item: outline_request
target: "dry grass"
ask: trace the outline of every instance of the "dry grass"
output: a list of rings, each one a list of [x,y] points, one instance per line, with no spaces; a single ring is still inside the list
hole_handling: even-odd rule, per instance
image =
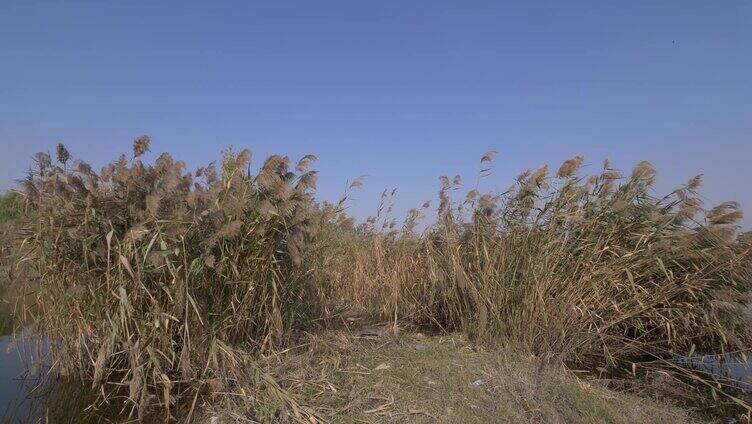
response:
[[[297,330],[317,324],[334,325],[343,317],[358,315],[385,322],[463,333],[476,343],[531,353],[547,361],[638,376],[656,369],[691,379],[690,372],[675,368],[669,361],[676,355],[744,350],[752,339],[743,313],[752,285],[752,264],[749,239],[738,235],[739,205],[729,201],[706,212],[698,197],[699,176],[662,198],[654,194],[655,170],[646,162],[638,163],[628,178],[606,164],[598,175],[579,176],[585,158],[577,156],[563,163],[552,178],[546,166],[523,173],[506,193],[487,193],[463,186],[460,177],[441,177],[436,221],[417,234],[420,219],[430,211],[430,203],[411,211],[401,225],[390,215],[393,192],[384,192],[378,214],[359,225],[344,214],[348,193],[336,204],[317,204],[312,197],[317,175],[307,169],[314,156],[303,157],[292,171],[288,157],[270,156],[255,176],[249,170],[250,151],[226,151],[218,170],[213,165],[187,174],[184,164],[163,153],[152,165],[139,159],[149,150],[149,138],[136,139],[132,157],[122,156],[96,174],[86,162],[70,162],[70,153],[60,144],[55,164],[47,154],[37,154],[37,166],[24,182],[25,253],[20,262],[33,266],[41,277],[36,293],[35,325],[52,343],[53,371],[92,383],[102,401],[124,400],[126,416],[145,418],[155,411],[163,418],[192,418],[205,399],[230,403],[234,395],[258,414],[258,405],[272,404],[271,416],[315,421],[320,413],[305,408],[290,392],[301,393],[298,386],[278,385],[256,362],[261,355],[276,355]],[[604,410],[587,412],[592,397],[565,399],[571,409],[518,411],[493,397],[484,400],[492,413],[532,420],[588,422],[588,415],[642,420],[635,415],[611,414],[607,401],[590,405]],[[698,395],[721,396],[747,407],[720,382],[705,379],[696,385]],[[421,419],[420,403],[407,404],[393,418],[403,420]],[[491,176],[494,151],[482,157],[479,179]],[[530,366],[518,360],[523,381]],[[349,187],[356,190],[363,182],[357,178]],[[533,392],[513,395],[522,398],[538,396]],[[402,352],[408,363],[417,360]]]
[[[750,299],[752,262],[748,238],[737,233],[741,210],[731,201],[705,212],[696,193],[701,181],[699,176],[665,196],[656,197],[652,188],[656,174],[648,162],[640,162],[626,179],[606,162],[599,176],[578,176],[577,169],[584,160],[577,156],[561,165],[554,179],[548,176],[547,166],[523,173],[507,192],[482,194],[471,188],[462,200],[452,199],[463,189],[460,178],[442,177],[437,221],[421,234],[414,234],[414,221],[423,214],[423,209],[411,211],[404,227],[396,230],[388,214],[390,199],[385,192],[383,207],[366,224],[355,227],[339,216],[326,217],[308,259],[317,282],[322,283],[329,310],[353,309],[376,319],[427,325],[450,331],[464,331],[476,341],[522,347],[535,354],[557,356],[572,364],[634,375],[643,367],[663,368],[670,373],[692,373],[677,369],[670,363],[672,357],[700,352],[744,351],[749,347],[750,333],[744,310]],[[699,385],[707,396],[717,396],[729,383],[712,381]],[[483,156],[481,177],[489,176],[491,156]]]
[[[25,180],[27,252],[22,261],[30,262],[41,275],[42,285],[36,292],[35,327],[54,344],[50,351],[54,370],[63,376],[73,375],[87,381],[106,398],[127,399],[131,416],[146,417],[151,410],[159,410],[166,418],[173,415],[180,399],[192,399],[207,391],[224,391],[244,375],[242,355],[237,354],[238,347],[249,352],[269,352],[281,343],[286,331],[306,308],[299,306],[304,290],[299,280],[300,251],[308,233],[308,218],[315,175],[305,169],[312,157],[303,158],[296,173],[290,171],[287,157],[273,156],[267,159],[258,175],[249,174],[250,151],[225,152],[219,172],[212,166],[198,170],[195,176],[185,172],[185,165],[163,153],[152,166],[138,159],[148,149],[148,137],[136,141],[132,158],[122,156],[97,174],[85,162],[70,163],[70,155],[61,144],[57,149],[57,164],[46,154],[37,154],[37,169]]]
[[[370,338],[355,337],[346,330],[306,338],[302,347],[267,359],[267,369],[292,393],[303,399],[320,413],[321,418],[333,423],[454,423],[458,422],[471,423],[503,422],[518,423],[657,423],[700,422],[699,418],[668,403],[642,399],[636,396],[613,392],[596,383],[577,379],[560,364],[542,362],[530,356],[507,351],[485,351],[458,334],[435,337],[416,334]],[[248,402],[236,401],[209,407],[204,421],[210,421],[212,417],[223,423],[286,422],[273,402]]]

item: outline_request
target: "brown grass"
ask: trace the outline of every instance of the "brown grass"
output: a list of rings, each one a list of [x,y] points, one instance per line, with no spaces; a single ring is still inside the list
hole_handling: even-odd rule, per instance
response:
[[[643,399],[637,396],[608,390],[600,382],[580,380],[559,363],[548,362],[514,351],[485,350],[458,334],[427,336],[419,333],[360,338],[344,330],[305,338],[301,347],[267,358],[264,366],[287,390],[319,411],[321,418],[333,423],[485,423],[494,422],[517,423],[676,423],[702,422],[699,417],[668,402]],[[288,422],[274,402],[261,397],[250,401],[237,398],[208,406],[203,421],[210,422],[214,416],[224,423]]]
[[[434,326],[449,331],[462,330],[479,342],[520,346],[538,355],[556,355],[571,364],[633,374],[643,367],[667,367],[671,373],[690,371],[674,369],[671,358],[698,352],[744,351],[749,347],[750,333],[744,314],[752,281],[750,245],[737,231],[741,213],[737,203],[727,202],[703,214],[696,191],[701,179],[697,177],[662,198],[654,195],[655,171],[648,162],[640,162],[626,180],[606,162],[599,176],[578,176],[576,171],[584,159],[578,156],[565,162],[551,180],[546,166],[522,174],[509,192],[480,194],[471,188],[463,201],[452,198],[460,187],[459,179],[442,178],[437,221],[420,234],[414,234],[412,224],[398,231],[371,222],[389,222],[389,218],[377,215],[355,229],[341,217],[326,218],[309,258],[316,281],[322,283],[330,309],[353,309],[377,319]],[[699,385],[707,395],[717,396],[716,390],[729,387],[722,381]],[[413,210],[408,217],[408,223],[423,212]],[[480,163],[486,167],[490,159],[484,155]]]
[[[316,420],[317,413],[306,409],[254,365],[255,356],[277,353],[297,329],[316,324],[335,325],[342,317],[358,315],[381,321],[465,333],[478,344],[510,347],[572,365],[634,375],[656,369],[689,377],[691,373],[672,366],[672,357],[697,352],[728,352],[744,350],[752,339],[742,310],[749,300],[752,272],[748,237],[738,237],[739,205],[729,201],[705,213],[698,196],[699,176],[665,196],[654,195],[655,171],[648,162],[640,162],[626,179],[606,161],[599,175],[580,176],[584,158],[578,155],[561,165],[552,179],[546,166],[523,173],[505,193],[482,193],[478,187],[464,188],[460,177],[441,177],[436,221],[417,234],[421,219],[432,212],[430,202],[410,212],[401,225],[391,214],[394,191],[385,191],[377,214],[360,225],[344,214],[348,193],[336,204],[317,204],[312,197],[317,173],[308,169],[315,156],[304,156],[292,170],[288,157],[270,156],[255,176],[249,171],[250,151],[225,151],[219,169],[212,165],[187,174],[184,164],[163,153],[152,165],[138,159],[150,149],[148,137],[135,141],[132,157],[122,156],[96,174],[85,162],[73,162],[63,145],[57,147],[57,164],[47,154],[37,154],[37,167],[24,182],[26,249],[22,262],[33,265],[41,277],[34,324],[52,342],[53,370],[91,382],[104,400],[125,399],[131,416],[146,417],[151,410],[172,417],[192,417],[198,401],[211,393],[229,393],[251,381],[283,405],[295,420]],[[746,407],[744,402],[732,396],[727,383],[705,379],[697,385],[699,395],[721,395]],[[481,160],[479,180],[491,176],[494,152],[487,152]],[[358,189],[364,181],[358,177],[347,190]]]
[[[37,155],[37,169],[25,180],[27,240],[28,253],[24,260],[32,262],[42,277],[43,285],[37,292],[35,324],[54,345],[50,351],[55,371],[63,375],[75,375],[90,382],[105,398],[126,397],[133,415],[145,417],[154,407],[171,416],[179,398],[192,398],[207,390],[223,391],[244,373],[237,351],[268,352],[280,344],[286,332],[307,308],[297,306],[305,289],[299,280],[301,249],[309,230],[308,218],[313,184],[311,173],[295,174],[289,170],[288,157],[269,157],[257,176],[247,172],[251,151],[225,152],[219,173],[211,166],[198,170],[195,176],[185,172],[185,165],[163,153],[152,166],[136,159],[148,149],[148,137],[135,140],[133,158],[121,157],[95,174],[85,162],[67,163],[69,155],[63,146],[57,146],[59,164],[53,164],[48,155]]]

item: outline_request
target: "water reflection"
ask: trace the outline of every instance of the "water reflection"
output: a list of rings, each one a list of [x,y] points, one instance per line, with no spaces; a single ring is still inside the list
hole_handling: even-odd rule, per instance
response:
[[[727,354],[723,355],[702,355],[678,358],[678,363],[683,366],[691,368],[714,377],[729,386],[747,393],[752,392],[752,358],[739,354]]]
[[[44,378],[49,370],[31,365],[38,362],[45,350],[45,346],[27,341],[21,336],[0,336],[0,421],[4,423],[84,423],[105,423],[124,422],[123,417],[118,418],[117,411],[96,408],[92,407],[97,396],[87,387],[83,387],[80,383],[58,379]]]

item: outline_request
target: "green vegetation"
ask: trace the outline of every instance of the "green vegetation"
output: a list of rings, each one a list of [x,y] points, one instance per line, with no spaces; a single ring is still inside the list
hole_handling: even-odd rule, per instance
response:
[[[35,292],[36,322],[46,338],[57,340],[50,352],[58,374],[82,377],[101,393],[99,403],[126,399],[126,413],[143,418],[154,414],[186,420],[224,400],[221,394],[240,393],[255,415],[313,423],[341,406],[317,405],[318,395],[284,383],[286,374],[264,370],[259,361],[289,351],[301,332],[336,327],[348,317],[359,317],[400,327],[430,329],[444,334],[463,333],[478,347],[522,352],[543,361],[607,374],[626,381],[660,372],[682,387],[682,400],[696,403],[706,399],[744,409],[748,404],[735,396],[730,383],[675,366],[674,355],[744,350],[752,339],[743,310],[749,299],[752,277],[750,237],[738,234],[739,206],[731,201],[705,211],[697,195],[699,176],[665,196],[654,196],[655,170],[644,161],[626,178],[606,162],[598,175],[578,176],[583,157],[569,159],[550,177],[547,166],[523,173],[505,193],[484,193],[463,187],[460,178],[442,177],[436,220],[420,233],[415,231],[431,204],[412,210],[401,225],[390,214],[391,193],[385,191],[377,214],[360,225],[344,214],[348,192],[335,205],[314,201],[316,173],[308,169],[315,156],[304,156],[293,169],[287,157],[270,156],[255,175],[249,171],[250,151],[225,151],[219,170],[212,165],[187,174],[184,164],[163,153],[152,165],[140,160],[150,147],[147,136],[135,141],[132,157],[123,156],[96,173],[84,161],[71,162],[67,149],[58,144],[56,163],[46,154],[37,154],[37,171],[24,181],[25,227],[33,230],[23,244],[27,261],[44,279]],[[605,391],[577,390],[562,367],[543,390],[521,393],[508,386],[500,396],[476,399],[496,414],[565,422],[658,420],[657,415],[638,418],[624,408],[609,400]],[[394,352],[431,373],[448,365],[430,357],[441,349],[423,353]],[[564,403],[522,405],[533,410],[520,411],[519,397],[553,397]],[[479,180],[491,176],[493,152],[483,155]],[[457,385],[468,376],[445,376]],[[457,396],[471,395],[463,386]],[[466,410],[462,419],[476,419]]]
[[[6,278],[8,263],[8,255],[11,249],[9,238],[5,235],[7,228],[14,226],[20,221],[21,215],[21,199],[19,194],[15,192],[8,192],[0,196],[0,336],[9,334],[13,329],[13,320],[7,300],[8,285],[10,281]]]
[[[0,195],[0,223],[16,222],[20,219],[21,211],[18,192],[9,192],[4,194]]]

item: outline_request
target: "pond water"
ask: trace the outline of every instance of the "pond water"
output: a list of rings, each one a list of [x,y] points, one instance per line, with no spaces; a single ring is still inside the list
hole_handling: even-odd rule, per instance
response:
[[[678,358],[676,363],[701,371],[717,378],[726,384],[748,393],[752,392],[752,357],[747,357],[737,354],[728,354],[724,355],[702,355]]]
[[[18,350],[16,345],[17,339],[12,335],[0,336],[0,409],[4,422],[33,422],[32,412],[33,408],[31,402],[26,402],[27,395],[34,389],[36,379],[26,374],[27,362],[33,359],[33,355],[22,346]],[[18,420],[11,419],[15,416]]]
[[[33,373],[27,371],[31,364],[35,363],[44,349],[36,343],[25,342],[22,336],[0,336],[0,423],[85,423],[116,422],[100,412],[85,411],[95,398],[92,391],[77,384],[56,380],[51,381],[42,379],[43,370]]]

